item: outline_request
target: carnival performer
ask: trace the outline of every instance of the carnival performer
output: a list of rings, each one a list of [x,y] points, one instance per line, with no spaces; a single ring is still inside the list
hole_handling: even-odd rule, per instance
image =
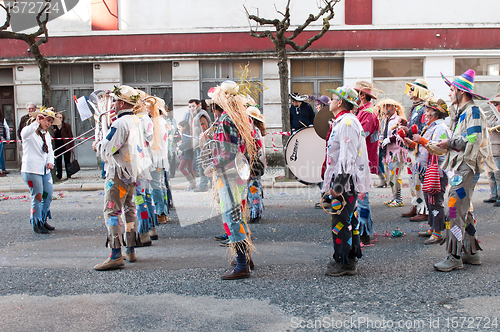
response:
[[[250,216],[249,223],[257,223],[261,220],[264,211],[263,198],[263,189],[261,181],[261,177],[264,173],[266,167],[265,150],[263,139],[266,133],[265,121],[259,109],[255,106],[251,106],[246,109],[248,114],[255,127],[254,129],[256,133],[255,139],[255,143],[257,151],[257,158],[252,165],[250,177],[248,183],[247,201],[249,202]]]
[[[100,141],[94,142],[93,146],[95,151],[101,151],[101,159],[106,163],[106,172],[104,210],[104,218],[108,230],[107,241],[111,248],[111,256],[102,263],[96,265],[93,269],[103,271],[118,268],[124,266],[124,256],[130,263],[136,260],[135,250],[137,234],[137,219],[134,201],[134,194],[136,190],[136,182],[139,177],[144,177],[149,171],[151,160],[145,153],[143,132],[140,128],[140,120],[134,113],[133,109],[140,97],[139,92],[129,86],[123,85],[115,88],[111,94],[114,100],[113,104],[117,117],[111,126],[108,135]],[[121,246],[126,246],[126,253],[122,256]],[[122,224],[125,224],[125,239],[123,239]]]
[[[496,207],[500,206],[500,117],[497,115],[500,114],[500,95],[496,95],[493,99],[488,102],[490,109],[485,111],[489,135],[489,146],[495,164],[498,170],[488,170],[488,175],[491,192],[490,198],[484,200],[485,203],[495,203],[492,205]]]
[[[290,107],[290,126],[292,133],[302,128],[304,128],[314,124],[315,114],[310,104],[306,102],[309,96],[305,95],[299,95],[297,92],[289,94],[292,104]]]
[[[378,174],[379,170],[379,155],[378,157],[380,123],[376,112],[372,104],[371,99],[376,100],[374,88],[372,84],[362,80],[356,82],[353,88],[358,93],[358,97],[357,101],[358,107],[354,109],[354,113],[363,127],[363,131],[366,143],[370,172],[372,174]],[[366,192],[363,199],[359,196],[357,200],[358,219],[360,226],[360,239],[363,244],[370,244],[370,235],[374,233],[373,226],[373,222],[369,200],[369,192]]]
[[[193,100],[189,100],[189,107],[191,114],[190,131],[192,136],[193,162],[193,167],[199,174],[200,180],[198,188],[191,188],[196,192],[205,192],[209,190],[209,179],[203,174],[203,170],[199,164],[197,160],[200,154],[201,149],[202,145],[200,143],[199,138],[200,134],[209,128],[211,124],[211,120],[208,114],[202,107],[202,101],[195,99],[191,99]]]
[[[51,170],[54,166],[54,155],[51,142],[52,138],[47,131],[50,126],[61,124],[52,108],[43,108],[39,111],[35,111],[31,113],[33,118],[29,120],[21,132],[22,145],[23,149],[21,172],[22,178],[29,187],[31,198],[31,205],[30,222],[35,233],[46,234],[56,229],[47,222],[47,218],[52,219],[50,208],[53,191],[53,184]]]
[[[425,176],[427,169],[433,162],[432,158],[433,154],[429,153],[429,142],[435,143],[442,139],[447,139],[451,137],[451,133],[444,121],[444,119],[449,115],[446,103],[441,99],[434,97],[429,97],[425,102],[426,109],[425,113],[425,118],[426,124],[422,131],[422,135],[417,134],[413,134],[411,139],[404,137],[405,144],[414,150],[418,149],[418,151],[412,171],[413,174],[420,176],[420,182],[424,183]],[[444,196],[448,183],[448,175],[439,167],[440,192],[433,194],[424,193],[425,201],[429,212],[428,219],[429,229],[419,233],[420,236],[429,237],[423,244],[433,244],[441,242],[444,229],[446,216],[444,206]],[[434,161],[439,166],[444,160],[444,155],[434,155],[438,159]]]
[[[310,100],[315,101],[315,107],[318,112],[324,107],[329,105],[330,101],[330,99],[328,96],[324,95],[318,97],[314,95],[310,95],[309,98]]]
[[[386,174],[386,178],[392,190],[393,195],[392,199],[384,203],[390,207],[400,207],[404,205],[401,194],[402,177],[402,171],[407,154],[407,151],[403,144],[403,140],[397,133],[400,124],[406,125],[404,108],[400,103],[392,99],[382,99],[377,104],[377,108],[383,111],[386,118],[385,125],[381,139],[381,145],[383,149],[383,161]]]
[[[135,183],[135,195],[134,199],[136,206],[138,224],[137,229],[139,236],[139,240],[135,247],[148,247],[152,245],[152,236],[150,233],[158,222],[156,215],[156,211],[152,196],[151,187],[151,178],[152,162],[148,172],[143,172],[137,179]],[[134,107],[134,113],[140,121],[140,127],[144,140],[143,144],[144,148],[140,153],[151,160],[150,147],[153,141],[153,122],[149,114],[149,108],[154,101],[154,97],[149,96],[143,91],[136,89],[140,96]],[[158,239],[158,235],[152,235]]]
[[[332,197],[332,214],[332,228],[333,246],[334,250],[333,259],[328,264],[325,274],[330,276],[353,275],[357,273],[357,258],[362,257],[359,235],[359,225],[355,208],[358,194],[362,196],[369,191],[371,184],[368,156],[366,150],[366,145],[361,124],[352,111],[356,106],[357,92],[352,88],[345,85],[334,90],[326,90],[333,94],[330,105],[330,110],[335,116],[327,143],[326,154],[326,168],[324,175],[323,190]]]
[[[408,138],[411,139],[413,134],[421,134],[422,131],[425,124],[425,109],[424,100],[428,97],[432,95],[432,93],[428,88],[428,82],[423,79],[417,79],[412,83],[406,82],[405,94],[412,100],[413,104],[410,111],[408,127],[404,126],[402,128],[405,132]],[[411,171],[415,163],[415,156],[418,151],[409,151],[406,163],[409,177],[412,208],[407,212],[402,214],[403,217],[410,217],[410,221],[420,222],[428,220],[428,211],[426,206],[422,189],[422,184],[420,180],[420,176]]]
[[[60,155],[60,156],[55,159],[56,165],[56,176],[60,181],[62,178],[62,160],[64,155],[64,160],[67,178],[71,178],[71,174],[69,174],[68,169],[70,162],[72,151],[74,144],[71,140],[73,136],[72,130],[70,124],[65,122],[66,118],[63,111],[56,114],[57,119],[61,122],[59,125],[53,125],[54,134],[54,138],[57,138],[54,142],[55,149],[54,150],[55,155]]]
[[[213,102],[213,107],[223,113],[220,117],[214,138],[215,143],[212,149],[213,164],[205,169],[205,174],[213,179],[215,188],[219,189],[219,195],[223,225],[229,238],[229,246],[236,255],[237,266],[233,270],[222,275],[223,280],[247,278],[251,276],[249,266],[253,264],[250,258],[253,246],[248,227],[242,215],[247,209],[242,209],[245,205],[245,192],[246,180],[241,179],[235,170],[237,159],[241,160],[243,152],[251,161],[257,159],[257,151],[254,142],[255,133],[252,124],[246,111],[248,86],[243,83],[239,85],[232,81],[225,81],[220,86],[210,89],[209,94]]]
[[[486,156],[482,147],[486,146],[488,137],[487,126],[484,113],[479,106],[475,105],[473,99],[488,100],[473,92],[475,73],[472,69],[468,69],[465,73],[451,82],[441,73],[442,78],[450,88],[449,98],[457,104],[456,117],[450,122],[453,127],[451,139],[440,141],[436,146],[449,151],[441,168],[456,171],[450,182],[451,186],[448,199],[449,213],[449,222],[445,222],[445,239],[448,256],[441,262],[434,264],[435,269],[445,272],[463,268],[463,263],[477,265],[481,263],[478,251],[482,250],[477,239],[474,218],[467,218],[474,187],[474,173],[480,173],[484,171],[484,164]]]

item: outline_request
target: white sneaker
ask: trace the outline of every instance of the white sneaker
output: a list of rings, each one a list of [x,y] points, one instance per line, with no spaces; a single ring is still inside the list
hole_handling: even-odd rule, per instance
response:
[[[458,269],[462,269],[463,267],[462,259],[461,258],[457,259],[453,255],[449,254],[444,260],[438,263],[434,264],[435,269],[439,271],[446,272],[453,271],[451,270]]]

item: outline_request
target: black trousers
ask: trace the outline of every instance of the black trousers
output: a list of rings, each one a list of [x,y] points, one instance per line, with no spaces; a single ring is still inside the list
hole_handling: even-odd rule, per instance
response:
[[[64,157],[65,166],[67,177],[70,178],[69,174],[67,172],[70,161],[72,151],[70,151],[65,153],[64,152],[63,156],[59,156],[59,157],[55,159],[56,173],[57,178],[60,179],[62,178],[62,158]]]

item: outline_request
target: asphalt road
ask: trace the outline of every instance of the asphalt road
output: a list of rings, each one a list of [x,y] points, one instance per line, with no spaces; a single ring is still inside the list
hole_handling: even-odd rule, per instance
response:
[[[373,246],[364,247],[357,275],[333,278],[324,275],[325,265],[333,253],[329,217],[321,210],[313,209],[319,197],[317,188],[265,189],[265,217],[262,223],[250,226],[257,252],[253,257],[256,267],[249,280],[221,281],[220,275],[229,270],[227,250],[212,238],[222,232],[220,217],[216,215],[205,219],[199,215],[212,209],[201,206],[209,197],[205,194],[174,192],[174,199],[180,219],[159,227],[159,239],[150,247],[137,249],[137,263],[126,263],[125,269],[103,272],[94,271],[92,266],[103,261],[110,253],[104,246],[106,232],[102,216],[103,192],[64,192],[64,198],[52,202],[53,225],[58,229],[49,235],[33,234],[28,222],[30,203],[21,199],[0,201],[0,279],[0,331],[104,331],[224,331],[355,330],[418,331],[499,330],[496,317],[500,317],[500,261],[496,249],[500,250],[498,217],[500,209],[481,202],[490,195],[487,185],[478,185],[473,199],[478,225],[477,229],[483,249],[481,266],[465,266],[463,270],[446,273],[434,271],[433,264],[445,257],[445,247],[437,245],[426,246],[416,232],[426,227],[424,223],[413,223],[399,216],[409,208],[389,208],[383,205],[390,189],[375,189],[370,196],[377,235]],[[396,238],[382,236],[398,228],[407,234]],[[409,189],[403,188],[403,194],[408,195]]]

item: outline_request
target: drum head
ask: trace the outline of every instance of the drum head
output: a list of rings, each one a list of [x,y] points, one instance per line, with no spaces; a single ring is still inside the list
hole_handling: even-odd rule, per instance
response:
[[[324,139],[326,139],[326,137],[330,128],[329,120],[333,118],[333,113],[329,110],[329,106],[324,106],[316,115],[314,121],[314,128],[318,136]]]
[[[322,182],[321,172],[326,153],[326,141],[317,135],[315,129],[311,127],[307,127],[299,130],[292,135],[285,146],[285,162],[290,171],[297,179],[299,181],[306,184],[317,184]]]

